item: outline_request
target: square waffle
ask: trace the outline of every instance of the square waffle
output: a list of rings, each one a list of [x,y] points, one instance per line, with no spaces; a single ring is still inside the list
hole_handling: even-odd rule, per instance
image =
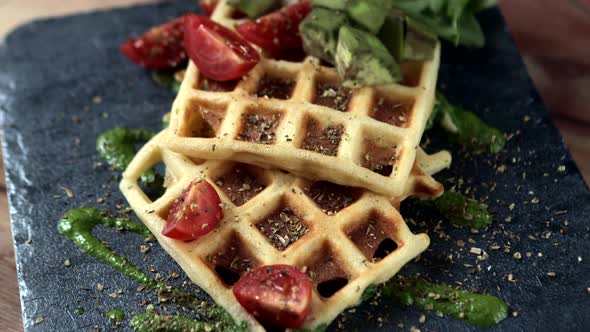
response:
[[[172,108],[170,130],[163,141],[166,147],[181,154],[200,159],[231,160],[266,167],[277,167],[302,177],[324,180],[339,184],[365,188],[390,197],[401,197],[412,168],[425,125],[433,109],[441,46],[437,45],[435,56],[430,62],[402,62],[404,80],[398,84],[350,89],[342,86],[335,69],[320,64],[319,60],[311,57],[299,62],[281,61],[263,58],[255,68],[238,82],[219,84],[209,82],[200,75],[195,63],[189,62],[182,85]],[[233,10],[224,0],[212,15],[213,19],[232,29],[238,21],[232,19]]]
[[[306,271],[313,285],[312,308],[304,327],[310,328],[329,323],[344,310],[359,303],[362,294],[368,285],[387,281],[405,264],[426,249],[429,243],[428,235],[411,233],[390,199],[360,188],[345,187],[327,182],[302,179],[285,172],[229,161],[212,161],[196,160],[164,148],[162,142],[167,134],[165,130],[149,142],[140,150],[123,175],[120,188],[132,208],[151,231],[165,250],[175,259],[195,284],[203,289],[238,321],[245,321],[252,331],[264,331],[263,327],[237,302],[230,288],[249,270],[265,265],[288,264]],[[221,196],[224,217],[215,231],[190,242],[178,241],[162,235],[168,212],[175,199],[194,179],[207,179]],[[150,200],[136,182],[143,172],[160,162],[165,163],[167,189],[164,195],[154,201]],[[416,194],[437,195],[442,192],[442,186],[416,164],[403,196]],[[427,155],[421,155],[422,164],[434,169],[438,167]]]

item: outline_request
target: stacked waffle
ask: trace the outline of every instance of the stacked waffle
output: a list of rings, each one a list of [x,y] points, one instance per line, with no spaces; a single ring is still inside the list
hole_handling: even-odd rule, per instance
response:
[[[265,329],[237,302],[231,287],[250,270],[266,265],[287,264],[306,272],[313,286],[311,311],[302,327],[312,328],[329,323],[345,309],[358,304],[367,286],[389,280],[404,265],[427,248],[430,239],[424,234],[413,235],[398,212],[399,203],[409,196],[436,196],[442,193],[442,186],[430,176],[448,164],[450,156],[443,152],[430,157],[417,148],[433,106],[439,57],[438,48],[432,61],[403,63],[404,78],[401,84],[353,89],[343,88],[334,69],[320,65],[318,59],[308,58],[299,63],[264,59],[244,78],[234,84],[213,84],[199,75],[198,69],[191,61],[172,109],[170,126],[142,148],[124,174],[120,187],[135,212],[192,280],[238,321],[246,321],[251,331]],[[214,231],[191,242],[175,240],[162,235],[170,208],[186,187],[196,179],[204,179],[215,188],[221,199],[224,217]],[[166,165],[166,193],[155,201],[149,199],[137,182],[142,173],[161,161]],[[232,10],[223,0],[213,15],[213,19],[229,27],[233,27]]]

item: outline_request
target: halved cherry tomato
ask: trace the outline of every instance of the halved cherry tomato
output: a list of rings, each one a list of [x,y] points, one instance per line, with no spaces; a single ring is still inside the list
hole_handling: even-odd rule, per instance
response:
[[[183,37],[184,26],[182,18],[178,18],[169,22],[151,29],[138,38],[131,38],[120,46],[120,51],[130,60],[135,63],[145,67],[154,69],[173,68],[181,64],[187,57],[184,47],[184,41]]]
[[[199,2],[199,6],[202,12],[210,17],[217,6],[219,1],[219,0],[200,0]]]
[[[219,81],[225,81],[237,79],[241,77],[253,68],[259,62],[260,57],[257,51],[246,41],[236,33],[220,25],[205,17],[194,14],[188,14],[184,16],[185,34],[184,40],[187,53],[197,66],[202,74],[211,79]]]
[[[167,222],[161,234],[171,238],[184,241],[190,241],[195,239],[212,231],[218,224],[223,216],[222,210],[220,206],[221,201],[217,192],[208,182],[194,180],[175,201],[169,211]]]
[[[311,6],[310,1],[303,1],[296,4],[285,7],[279,10],[259,18],[254,21],[249,21],[242,23],[235,28],[244,38],[266,50],[273,51],[279,51],[298,48],[302,48],[302,42],[299,30],[299,26],[302,20],[308,15],[311,10]]]
[[[244,275],[233,287],[233,293],[240,304],[263,324],[275,327],[288,328],[297,328],[302,326],[311,308],[311,293],[312,285],[307,275],[292,266],[286,265],[273,265],[259,268]]]

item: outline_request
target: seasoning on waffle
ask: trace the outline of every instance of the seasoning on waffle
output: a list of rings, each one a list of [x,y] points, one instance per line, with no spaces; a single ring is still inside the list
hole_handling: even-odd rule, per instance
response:
[[[405,264],[426,249],[430,239],[424,234],[413,235],[389,198],[361,188],[344,186],[324,181],[307,180],[281,171],[226,160],[216,161],[195,160],[162,147],[165,136],[164,132],[159,134],[142,148],[124,173],[120,188],[132,208],[151,231],[165,250],[175,259],[195,284],[203,289],[238,321],[246,321],[253,331],[263,331],[262,326],[236,300],[232,288],[245,274],[258,268],[280,264],[293,266],[308,275],[312,290],[311,309],[302,325],[309,328],[329,323],[344,310],[359,303],[363,291],[367,286],[388,280]],[[421,159],[417,162],[403,197],[418,194],[435,196],[442,193],[442,186],[419,168],[418,164],[435,164],[420,152]],[[165,163],[167,188],[164,195],[152,202],[137,183],[143,172],[159,162]],[[170,224],[179,222],[174,217],[180,201],[195,218],[170,237]],[[219,214],[209,197],[212,188],[218,196],[223,217],[216,221],[211,214]],[[207,197],[200,200],[190,198],[194,184],[207,184],[194,192]],[[196,226],[193,234],[189,225]]]
[[[172,109],[170,127],[142,147],[123,175],[120,188],[135,212],[193,281],[236,319],[255,331],[268,327],[291,328],[314,328],[331,323],[344,309],[358,304],[367,286],[387,281],[429,245],[428,235],[412,233],[398,212],[400,202],[409,196],[439,196],[444,189],[430,175],[449,165],[450,156],[444,152],[429,157],[418,148],[427,121],[433,109],[440,52],[438,42],[420,34],[420,47],[404,53],[404,23],[385,2],[358,0],[345,4],[333,1],[301,1],[268,14],[279,4],[272,0],[221,0],[213,11],[213,1],[207,2],[212,18],[187,13],[182,33],[186,55],[191,59]],[[166,191],[160,198],[150,199],[136,182],[142,173],[160,161],[166,165]],[[330,12],[340,19],[336,25],[327,21]],[[297,57],[304,49],[308,56]]]
[[[213,67],[202,59],[206,44],[199,33],[202,46],[194,48],[202,51],[198,55],[192,56],[181,87],[172,109],[171,129],[163,142],[172,150],[195,158],[232,160],[267,167],[281,168],[300,176],[365,188],[388,196],[400,196],[410,173],[426,122],[433,109],[439,61],[439,46],[435,45],[432,58],[425,61],[400,61],[401,81],[383,85],[351,88],[342,85],[343,80],[337,69],[323,64],[316,58],[310,57],[298,62],[275,60],[263,55],[252,69],[242,69],[252,65],[251,51],[238,52],[232,56],[243,60],[236,64]],[[237,37],[226,38],[229,28],[240,27],[243,21],[232,19],[235,9],[221,0],[211,19],[221,23],[216,29],[234,49]],[[210,86],[211,75],[218,77],[233,77],[237,73],[249,72],[232,84]],[[185,41],[193,40],[190,32],[185,30]],[[201,18],[205,27],[216,24]],[[216,51],[221,54],[232,50]]]

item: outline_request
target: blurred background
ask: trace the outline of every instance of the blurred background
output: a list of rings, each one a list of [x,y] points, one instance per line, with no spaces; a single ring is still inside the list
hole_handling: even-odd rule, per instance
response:
[[[557,126],[561,132],[565,142],[588,183],[590,183],[590,0],[500,0],[499,4],[510,31],[527,65],[529,72]],[[158,0],[0,0],[0,39],[20,24],[36,18],[63,15],[98,9],[121,7],[141,3],[155,2]],[[14,257],[10,232],[10,227],[3,170],[0,163],[0,331],[22,331],[22,326]]]

